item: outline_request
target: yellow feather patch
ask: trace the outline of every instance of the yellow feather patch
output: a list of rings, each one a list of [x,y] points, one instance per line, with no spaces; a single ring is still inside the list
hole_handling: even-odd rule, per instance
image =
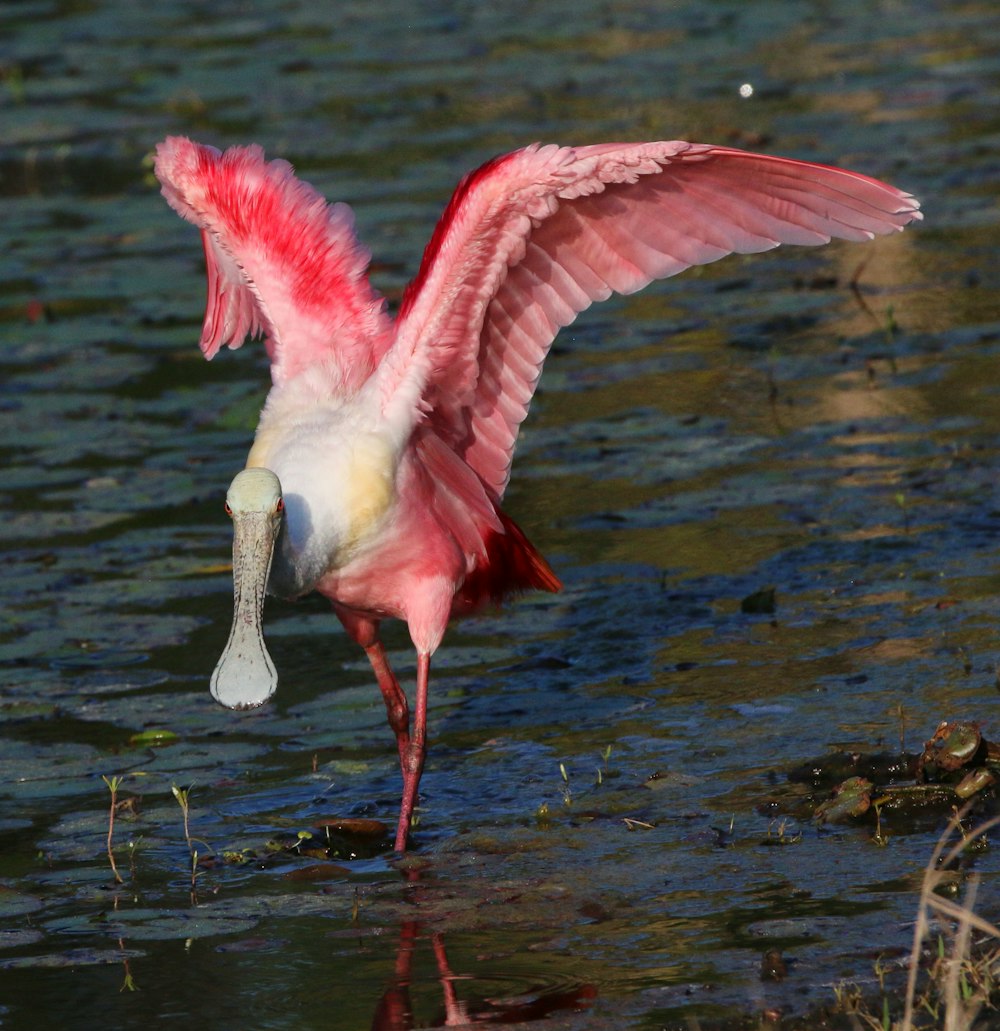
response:
[[[272,445],[272,439],[279,437],[273,428],[258,426],[253,444],[247,457],[246,468],[270,468],[268,458]]]
[[[365,435],[353,441],[353,449],[345,487],[345,503],[348,514],[348,535],[344,544],[347,549],[351,549],[363,541],[368,532],[374,528],[391,505],[394,493],[395,469],[395,456],[389,442],[377,435]]]

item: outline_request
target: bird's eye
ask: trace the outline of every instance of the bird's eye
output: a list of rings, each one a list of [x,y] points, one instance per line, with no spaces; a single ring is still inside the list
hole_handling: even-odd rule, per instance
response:
[[[233,512],[231,506],[227,500],[224,506],[226,514],[232,518]]]
[[[278,513],[282,512],[284,508],[284,503],[283,498],[278,498],[275,508],[275,512]]]

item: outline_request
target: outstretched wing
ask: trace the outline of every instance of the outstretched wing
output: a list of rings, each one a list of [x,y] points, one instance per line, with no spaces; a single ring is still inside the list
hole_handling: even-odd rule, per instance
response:
[[[859,241],[900,229],[921,215],[915,198],[875,179],[841,169],[731,149],[675,141],[632,145],[607,144],[573,149],[535,145],[489,162],[460,183],[426,250],[419,273],[403,296],[395,341],[378,370],[384,410],[398,423],[425,416],[499,498],[507,485],[514,444],[554,335],[594,301],[636,291],[651,281],[730,254],[763,251],[784,243],[816,245],[836,237]]]
[[[352,210],[345,204],[328,205],[313,188],[297,179],[287,161],[266,161],[260,147],[233,147],[224,152],[173,136],[157,146],[155,171],[169,205],[202,230],[208,277],[208,297],[200,347],[210,360],[224,344],[237,349],[248,334],[265,333],[276,384],[319,361],[339,371],[344,390],[354,389],[369,376],[390,341],[391,326],[382,301],[367,282],[368,253],[356,240]]]

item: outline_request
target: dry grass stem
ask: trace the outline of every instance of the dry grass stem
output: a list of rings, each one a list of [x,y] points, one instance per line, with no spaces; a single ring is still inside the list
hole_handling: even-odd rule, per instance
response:
[[[928,997],[918,998],[917,985],[923,941],[930,936],[932,918],[950,924],[951,945],[947,954],[940,957],[930,974],[936,982],[936,994],[943,1011],[942,1028],[946,1031],[968,1031],[996,988],[993,968],[1000,957],[1000,948],[991,951],[977,962],[972,956],[972,930],[1000,943],[1000,929],[973,911],[979,879],[975,873],[969,876],[965,899],[960,904],[937,893],[952,865],[972,842],[1000,823],[1000,817],[993,818],[967,833],[962,829],[962,821],[968,811],[968,806],[953,816],[937,843],[925,868],[909,963],[903,1018],[898,1031],[917,1031],[914,1015],[919,1005],[930,1007]],[[957,831],[960,839],[952,844],[952,837]]]

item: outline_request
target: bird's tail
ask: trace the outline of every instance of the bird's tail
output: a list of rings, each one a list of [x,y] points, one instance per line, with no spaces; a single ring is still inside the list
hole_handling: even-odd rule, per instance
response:
[[[489,603],[499,604],[506,596],[529,590],[561,591],[562,583],[540,552],[534,547],[514,521],[502,511],[497,509],[502,528],[491,532],[486,541],[486,559],[469,574],[456,597],[453,614],[467,613]]]

